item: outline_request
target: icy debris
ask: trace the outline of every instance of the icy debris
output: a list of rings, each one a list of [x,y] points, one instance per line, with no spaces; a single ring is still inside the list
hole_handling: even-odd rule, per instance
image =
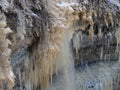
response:
[[[120,8],[120,1],[118,0],[107,0],[110,2],[116,5]]]

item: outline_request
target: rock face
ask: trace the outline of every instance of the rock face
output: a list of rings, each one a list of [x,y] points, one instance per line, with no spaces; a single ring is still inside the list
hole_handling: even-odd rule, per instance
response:
[[[57,74],[63,67],[72,68],[68,66],[69,60],[67,61],[73,53],[75,64],[76,66],[98,62],[102,62],[107,61],[111,62],[115,61],[115,62],[119,59],[120,53],[119,49],[120,39],[119,41],[120,35],[120,9],[119,4],[110,0],[1,0],[0,3],[1,11],[6,18],[7,25],[11,28],[13,33],[7,36],[10,40],[12,44],[9,46],[12,51],[10,59],[12,60],[11,66],[16,76],[16,84],[14,89],[18,89],[25,90],[48,90],[50,80],[52,83],[52,78],[53,74]],[[106,85],[106,87],[99,90],[117,90],[112,88],[105,89],[110,85]],[[93,89],[82,88],[79,90],[93,90]],[[73,51],[67,50],[69,49],[73,49]],[[8,45],[4,48],[8,48]],[[83,85],[82,81],[80,85]],[[115,84],[113,87],[116,88]],[[10,86],[13,87],[13,84]],[[100,68],[96,68],[96,70]],[[10,69],[7,71],[11,71]],[[118,75],[118,73],[114,75]],[[118,85],[119,79],[117,83]],[[1,80],[1,73],[0,78]],[[102,67],[102,65],[99,66]],[[96,90],[100,89],[95,89]],[[107,74],[106,75],[107,78]]]

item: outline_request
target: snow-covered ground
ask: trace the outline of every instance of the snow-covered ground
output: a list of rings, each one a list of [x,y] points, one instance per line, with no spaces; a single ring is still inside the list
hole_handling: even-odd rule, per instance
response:
[[[117,63],[110,62],[108,63],[97,63],[93,65],[81,67],[77,68],[75,72],[75,90],[120,90],[120,89],[117,88],[119,88],[118,81],[119,83],[120,74],[119,76],[120,72],[119,74],[120,68],[120,64],[116,62]],[[65,90],[64,88],[64,84],[62,80],[63,80],[61,76],[63,75],[58,75],[60,76],[55,76],[55,77],[52,84],[51,83],[50,90]],[[113,81],[114,79],[114,83]],[[113,88],[114,87],[116,88]]]

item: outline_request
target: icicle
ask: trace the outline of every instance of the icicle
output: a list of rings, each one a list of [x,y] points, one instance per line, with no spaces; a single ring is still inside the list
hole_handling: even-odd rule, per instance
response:
[[[99,39],[101,39],[103,35],[101,29],[101,27],[99,27],[98,30],[98,35]]]
[[[94,36],[94,31],[92,27],[91,28],[89,31],[89,37],[92,41]]]
[[[119,48],[120,40],[120,28],[117,28],[119,29],[115,32],[115,36],[117,41],[116,52],[119,52]]]
[[[107,59],[107,55],[105,53],[104,57],[105,63]]]
[[[5,21],[0,21],[0,28],[4,28],[6,25],[7,27],[7,25]]]
[[[100,59],[101,61],[103,58],[103,45],[101,48]]]
[[[76,55],[78,58],[78,51],[80,48],[80,38],[79,33],[75,33],[73,36],[73,47],[75,50]]]
[[[8,27],[6,28],[5,28],[4,32],[6,33],[4,34],[12,33],[12,30]]]
[[[118,54],[119,60],[118,58],[120,64],[120,52],[118,52]]]
[[[118,53],[119,59],[119,63],[120,61],[120,49],[119,51],[120,47],[119,49],[120,39],[120,27],[119,27],[115,34],[115,36],[117,41],[116,52]]]
[[[112,33],[110,32],[107,34],[108,38],[108,42],[107,45],[108,43],[107,47],[109,48],[110,46],[110,42],[112,39]]]

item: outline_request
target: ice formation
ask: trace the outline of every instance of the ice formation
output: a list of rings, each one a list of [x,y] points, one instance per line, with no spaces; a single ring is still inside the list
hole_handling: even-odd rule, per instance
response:
[[[119,40],[120,33],[119,26],[120,22],[118,19],[120,15],[118,11],[119,4],[112,0],[106,1],[108,0],[78,0],[80,1],[74,0],[1,0],[0,5],[2,10],[6,16],[8,25],[13,28],[13,33],[10,39],[11,39],[12,43],[6,38],[6,33],[11,32],[10,28],[6,27],[6,21],[0,21],[0,27],[6,31],[5,34],[0,36],[3,40],[5,50],[1,51],[9,56],[3,61],[8,61],[8,58],[11,54],[10,50],[7,45],[11,43],[11,49],[13,52],[11,56],[13,62],[12,66],[15,74],[17,78],[16,83],[17,81],[16,87],[18,86],[22,89],[30,90],[34,89],[39,90],[49,90],[50,81],[52,83],[53,74],[57,75],[60,71],[63,73],[62,78],[64,85],[64,90],[75,90],[74,79],[74,59],[81,60],[84,62],[83,53],[80,57],[80,50],[85,50],[85,47],[89,48],[89,46],[95,49],[94,43],[100,40],[106,40],[99,46],[100,48],[99,59],[107,61],[107,57],[110,56],[108,51],[106,50],[110,48],[110,42],[113,38],[112,34],[115,33],[115,38],[117,42],[117,50],[119,53],[119,45],[120,41]],[[97,80],[98,84],[97,83],[94,90],[111,90],[113,89],[111,77],[112,77],[110,72],[108,68],[104,70],[105,74],[98,74],[98,78],[102,78],[101,80]],[[84,90],[89,90],[89,87],[93,87],[93,85],[87,81],[91,80],[93,77],[88,66],[84,75],[83,76],[87,73],[86,77],[88,76],[89,78],[85,78],[81,76],[81,85],[79,89]],[[12,89],[14,82],[14,76],[11,71],[11,69],[9,66],[9,70],[11,77],[6,77],[10,84]],[[115,5],[115,10],[108,4],[111,2],[118,6],[117,8]],[[93,52],[89,50],[86,54]],[[3,76],[5,75],[0,75],[0,77]],[[8,72],[6,75],[8,76]],[[13,20],[13,22],[10,21]],[[71,43],[72,40],[72,45]],[[95,52],[98,50],[94,51]],[[84,82],[84,87],[83,85]]]

